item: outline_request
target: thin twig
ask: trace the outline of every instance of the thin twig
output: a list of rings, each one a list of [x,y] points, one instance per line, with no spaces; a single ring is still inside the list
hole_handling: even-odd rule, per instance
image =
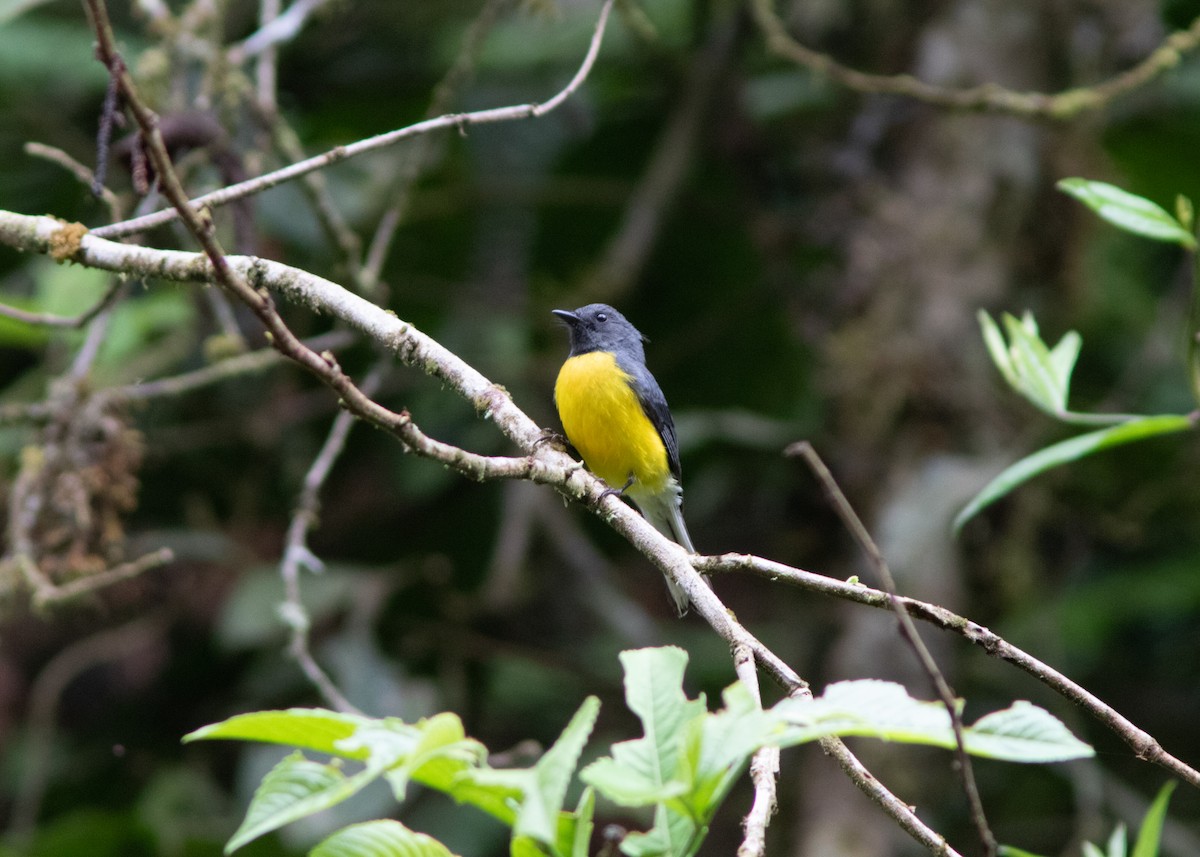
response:
[[[92,170],[59,148],[35,142],[27,142],[24,146],[25,154],[52,162],[68,170],[82,184],[91,188],[96,186],[96,177]],[[109,210],[110,220],[116,222],[123,218],[123,206],[118,195],[102,184],[99,188],[100,197]]]
[[[98,391],[97,394],[124,401],[142,401],[184,395],[220,382],[263,370],[281,364],[286,358],[273,348],[263,348],[254,351],[226,358],[206,367],[177,375]],[[352,332],[342,330],[320,335],[304,341],[305,346],[316,351],[342,348],[352,344],[356,338]]]
[[[415,183],[440,150],[434,141],[446,139],[426,135],[418,138],[404,160],[386,195],[392,202],[379,220],[361,269],[365,295],[376,296],[382,269],[397,230],[407,215]],[[425,117],[429,119],[448,112],[457,93],[470,77],[485,40],[504,10],[512,4],[512,0],[487,0],[483,8],[467,29],[459,52],[448,70],[435,87]]]
[[[540,117],[560,106],[580,87],[590,72],[599,52],[613,0],[606,0],[599,15],[588,50],[578,71],[565,87],[545,102],[523,104],[441,116],[349,144],[250,180],[234,184],[190,200],[189,206],[194,209],[202,207],[215,208],[263,191],[311,172],[364,153],[379,150],[416,136],[438,130]],[[121,237],[142,232],[175,220],[181,216],[179,208],[169,208],[159,212],[97,229],[94,233],[102,237]]]
[[[1072,88],[1058,93],[1019,92],[991,83],[960,89],[932,85],[907,74],[886,75],[865,73],[845,66],[833,59],[796,41],[774,9],[774,0],[749,0],[753,16],[772,52],[850,89],[862,93],[899,95],[946,108],[1000,113],[1029,118],[1069,120],[1085,112],[1103,109],[1114,99],[1140,88],[1180,63],[1182,57],[1200,47],[1200,15],[1186,29],[1172,33],[1140,63],[1117,75],[1092,86]]]
[[[78,316],[60,316],[55,314],[30,312],[6,305],[0,304],[0,315],[14,320],[33,325],[79,329],[83,327],[116,302],[122,290],[123,283],[115,278],[99,301]]]
[[[291,41],[298,35],[311,15],[328,2],[328,0],[295,0],[282,14],[278,14],[278,0],[273,0],[276,14],[264,15],[258,30],[243,41],[229,49],[229,63],[236,65],[248,58],[256,57],[282,43]]]
[[[102,307],[99,313],[95,314],[90,320],[84,341],[73,360],[66,376],[77,381],[82,381],[88,376],[103,346],[114,311],[115,303],[128,293],[128,284],[119,277],[113,277],[108,294],[101,303]]]
[[[58,603],[65,602],[136,577],[149,570],[162,567],[174,562],[174,552],[168,548],[162,548],[151,552],[135,560],[121,564],[109,569],[82,577],[65,584],[55,585],[43,578],[35,588],[33,596],[33,606],[39,610]]]
[[[257,56],[255,64],[255,86],[257,107],[268,115],[277,116],[277,67],[278,53],[276,44],[268,44]],[[273,24],[279,18],[282,0],[260,0],[259,17],[260,32]]]
[[[605,488],[565,455],[540,442],[543,431],[518,408],[507,393],[447,349],[412,326],[333,283],[303,271],[264,260],[230,257],[229,264],[254,273],[259,286],[276,289],[292,302],[341,319],[375,341],[393,349],[401,361],[439,379],[494,422],[507,437],[531,455],[521,459],[479,456],[432,440],[426,447],[419,432],[398,435],[415,451],[454,467],[473,479],[524,478],[555,486],[572,499],[591,505]],[[1163,766],[1200,789],[1200,773],[1169,754],[1150,736],[1083,688],[981,626],[940,607],[901,596],[909,615],[959,634],[993,654],[1020,667],[1087,710],[1120,735],[1140,757]],[[171,280],[209,282],[213,273],[198,254],[130,246],[83,235],[70,259],[82,265]],[[781,579],[813,591],[883,609],[892,609],[887,593],[750,555],[729,554],[695,558],[681,564],[707,574],[742,570],[769,579]],[[54,219],[0,211],[0,243],[27,252],[49,253],[67,226]],[[615,525],[622,524],[627,537],[644,521],[615,500],[596,510]],[[655,531],[646,524],[637,547],[652,556],[673,546],[665,540],[655,541]],[[4,419],[43,419],[46,415],[35,406],[21,406],[19,413],[0,412]],[[702,596],[709,588],[700,582],[696,591]],[[408,415],[397,415],[402,429]]]
[[[602,300],[613,303],[633,287],[659,237],[662,226],[691,170],[708,107],[719,90],[715,84],[726,65],[737,39],[738,26],[735,15],[715,15],[709,26],[709,33],[690,65],[682,91],[656,143],[636,188],[625,206],[621,223],[605,249],[599,262],[579,290],[589,300]]]
[[[929,650],[925,645],[904,605],[899,599],[895,582],[887,563],[877,545],[820,457],[809,442],[803,441],[789,446],[785,451],[786,456],[803,458],[820,483],[840,519],[866,554],[889,596],[889,601],[899,622],[901,634],[915,654],[921,666],[929,677],[950,718],[956,742],[955,754],[956,766],[968,804],[971,819],[987,857],[994,857],[998,850],[998,843],[988,823],[967,749],[959,702]]]
[[[303,569],[320,572],[324,567],[307,546],[307,535],[318,523],[321,490],[343,448],[356,419],[350,411],[340,411],[336,417],[325,441],[306,474],[287,533],[280,569],[285,588],[285,600],[279,611],[291,629],[289,651],[309,679],[330,705],[342,712],[360,713],[317,662],[311,650],[309,636],[311,621],[301,599],[300,575]],[[377,391],[390,364],[390,360],[377,362],[359,387],[369,396]]]

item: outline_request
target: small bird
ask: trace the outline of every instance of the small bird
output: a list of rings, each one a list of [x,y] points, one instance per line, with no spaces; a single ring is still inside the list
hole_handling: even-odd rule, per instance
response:
[[[553,314],[566,323],[570,336],[570,352],[556,379],[555,403],[568,440],[576,448],[591,471],[606,482],[614,492],[629,497],[653,527],[692,553],[696,553],[682,517],[681,469],[673,420],[661,388],[646,366],[643,343],[647,339],[619,312],[606,304],[589,304],[573,311],[553,310]],[[670,579],[666,580],[679,616],[686,614],[689,603],[686,593]]]

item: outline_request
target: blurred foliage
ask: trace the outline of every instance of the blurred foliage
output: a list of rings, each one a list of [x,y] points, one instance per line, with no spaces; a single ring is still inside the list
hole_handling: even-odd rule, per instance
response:
[[[1199,200],[1200,63],[1190,57],[1163,79],[1068,127],[947,113],[908,102],[844,92],[769,55],[745,14],[724,1],[634,0],[645,21],[617,15],[586,87],[550,116],[433,138],[381,276],[385,305],[464,356],[544,425],[555,426],[551,387],[567,343],[548,311],[604,296],[649,336],[648,359],[678,418],[689,526],[701,551],[750,551],[842,578],[867,572],[810,478],[779,453],[789,440],[811,439],[881,541],[903,589],[987,624],[1095,692],[1189,763],[1200,761],[1200,574],[1200,452],[1187,434],[1122,447],[1050,472],[991,506],[951,540],[951,515],[1006,465],[1063,437],[996,380],[975,314],[1032,311],[1048,342],[1076,329],[1087,347],[1071,381],[1072,408],[1084,412],[1181,413],[1193,408],[1185,359],[1192,273],[1179,250],[1120,235],[1053,189],[1065,175],[1104,179],[1173,211],[1177,192]],[[283,755],[178,743],[185,732],[245,711],[321,703],[288,654],[276,572],[301,481],[338,411],[333,397],[297,369],[276,365],[180,394],[131,403],[127,417],[144,439],[137,508],[123,517],[126,558],[169,545],[178,562],[41,615],[10,597],[0,620],[0,855],[216,855],[236,827],[256,783]],[[604,702],[592,746],[604,747],[637,729],[620,705],[619,650],[675,642],[691,654],[687,694],[713,697],[733,679],[727,648],[695,617],[676,622],[657,571],[591,515],[531,486],[471,483],[404,452],[382,433],[357,428],[326,484],[310,546],[327,571],[301,578],[318,661],[366,713],[416,718],[453,710],[470,734],[525,768],[530,739],[548,747],[589,693]],[[1200,11],[1195,2],[949,3],[780,3],[808,44],[875,71],[910,70],[955,84],[990,80],[1044,91],[1092,83],[1132,64]],[[279,56],[279,106],[310,154],[420,120],[484,3],[338,3],[325,5]],[[36,140],[92,166],[105,79],[78,4],[0,2],[0,208],[102,225],[108,213],[67,171],[22,150]],[[957,692],[974,703],[1027,698],[1052,711],[1102,754],[1086,768],[979,769],[984,800],[1000,838],[1038,854],[1067,853],[1141,819],[1164,777],[1062,699],[959,641],[936,638],[936,653]],[[155,108],[166,116],[198,108],[217,116],[243,169],[261,173],[281,163],[248,101],[253,77],[206,59],[208,39],[231,44],[255,31],[254,4],[169,2],[193,30],[161,28],[125,4],[112,4],[121,46]],[[871,676],[908,681],[926,696],[889,618],[755,580],[727,577],[714,585],[741,620],[814,684]],[[265,344],[253,320],[203,288],[129,282],[83,388],[99,390],[208,368],[234,323],[251,350]],[[595,16],[595,2],[507,3],[448,108],[456,111],[546,99],[573,75]],[[912,854],[913,846],[814,752],[784,769],[770,852],[831,855],[836,832],[873,854]],[[254,251],[350,285],[349,268],[295,182],[253,200]],[[84,347],[86,333],[0,322],[0,407],[44,401]],[[973,834],[946,758],[910,748],[863,749],[876,773],[952,842],[969,851]],[[0,248],[0,302],[32,311],[79,314],[108,289],[107,277]],[[499,433],[430,379],[397,369],[377,396],[436,437],[481,452],[510,452]],[[323,171],[331,195],[366,244],[423,146],[413,141]],[[505,828],[414,792],[397,818],[465,855],[507,854]],[[661,151],[684,162],[628,279],[599,277]],[[352,818],[327,814],[247,845],[246,857],[297,854]],[[1186,788],[1173,797],[1162,854],[1196,854],[1200,796]],[[715,818],[706,853],[733,853],[750,792],[743,778]],[[0,480],[10,489],[38,431],[0,422]],[[179,158],[191,193],[224,183],[218,158],[199,150]],[[703,59],[719,68],[691,125],[680,119]],[[649,818],[600,801],[596,822],[645,830]],[[329,331],[330,320],[285,305],[285,319],[304,337]],[[106,649],[106,633],[149,619],[135,651]],[[373,361],[372,349],[357,344],[337,356],[358,377]],[[114,158],[108,184],[136,206],[128,170]],[[191,248],[175,228],[146,235],[151,246]],[[232,212],[220,212],[221,237],[234,247]]]

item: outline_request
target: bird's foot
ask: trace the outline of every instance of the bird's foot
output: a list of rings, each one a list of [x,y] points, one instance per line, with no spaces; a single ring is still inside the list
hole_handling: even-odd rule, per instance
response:
[[[631,487],[634,482],[634,477],[631,475],[626,482],[620,489],[608,488],[601,493],[597,499],[597,504],[603,501],[603,499],[609,496],[623,497],[626,490]]]
[[[564,435],[550,428],[544,428],[533,444],[535,450],[542,445],[547,445],[551,446],[557,450],[569,453],[572,449],[571,445]]]

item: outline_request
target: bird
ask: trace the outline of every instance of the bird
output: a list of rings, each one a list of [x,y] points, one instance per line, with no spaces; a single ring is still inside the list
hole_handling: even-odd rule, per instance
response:
[[[607,304],[593,303],[571,311],[558,309],[551,312],[567,325],[571,349],[557,376],[554,393],[555,404],[568,441],[576,449],[591,472],[607,483],[611,492],[629,498],[654,528],[692,553],[696,552],[683,519],[681,473],[678,445],[673,419],[659,384],[646,366],[643,342],[649,341],[618,311]],[[678,615],[684,616],[690,603],[686,592],[670,578],[666,581]]]

